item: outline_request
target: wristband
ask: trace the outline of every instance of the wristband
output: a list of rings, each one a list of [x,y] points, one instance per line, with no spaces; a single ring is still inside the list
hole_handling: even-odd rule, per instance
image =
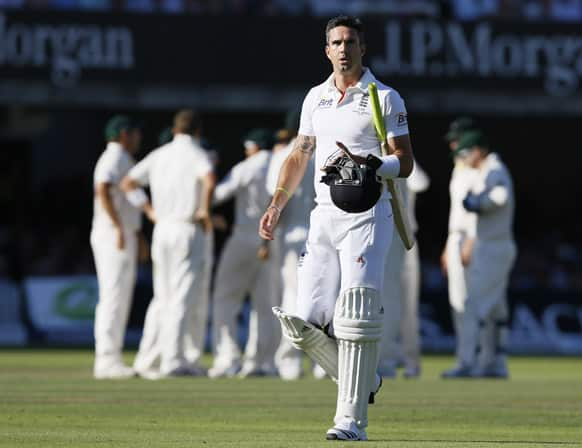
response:
[[[273,208],[274,209],[280,214],[281,214],[282,210],[277,206],[272,204],[270,205],[269,205],[267,209]]]
[[[379,176],[383,178],[388,178],[392,179],[398,177],[400,170],[400,162],[397,156],[393,155],[383,156],[380,159],[382,160],[382,164],[376,171]]]
[[[287,189],[283,187],[280,186],[276,188],[275,191],[281,191],[286,194],[288,201],[291,197],[291,195]]]

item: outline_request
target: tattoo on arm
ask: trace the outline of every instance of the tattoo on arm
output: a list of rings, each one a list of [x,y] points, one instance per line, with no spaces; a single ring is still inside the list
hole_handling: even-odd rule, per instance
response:
[[[295,149],[296,149],[311,156],[314,152],[315,148],[315,137],[299,135],[297,139],[297,144],[296,142]]]

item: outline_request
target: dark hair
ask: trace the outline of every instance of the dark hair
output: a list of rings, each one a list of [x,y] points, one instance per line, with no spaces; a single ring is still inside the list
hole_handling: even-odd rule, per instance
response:
[[[326,26],[326,32],[325,30],[326,38],[326,45],[329,40],[329,34],[331,30],[340,26],[344,26],[356,30],[359,38],[360,44],[364,44],[364,37],[363,24],[359,18],[351,16],[344,15],[340,15],[329,20]]]
[[[173,130],[178,133],[191,134],[197,130],[201,127],[201,117],[197,112],[190,109],[183,109],[178,111],[174,117]]]

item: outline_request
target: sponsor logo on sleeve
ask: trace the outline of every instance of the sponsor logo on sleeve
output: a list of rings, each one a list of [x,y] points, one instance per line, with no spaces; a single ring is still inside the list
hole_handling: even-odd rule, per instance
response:
[[[397,121],[397,126],[399,127],[406,126],[407,124],[407,114],[402,112],[398,114]]]

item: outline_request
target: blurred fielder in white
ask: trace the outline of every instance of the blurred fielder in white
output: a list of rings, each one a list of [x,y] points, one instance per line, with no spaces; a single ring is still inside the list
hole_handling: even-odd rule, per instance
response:
[[[184,356],[187,362],[189,372],[194,375],[203,375],[207,373],[201,363],[206,335],[211,277],[213,262],[214,240],[214,231],[209,231],[204,234],[205,240],[203,278],[204,283],[196,300],[196,304],[191,310],[191,316],[188,328],[184,335]],[[163,347],[160,343],[160,335],[163,301],[158,299],[154,295],[147,309],[142,336],[137,354],[134,363],[134,370],[142,377],[148,379],[159,379],[163,376],[159,373],[159,364]],[[167,148],[174,137],[171,126],[163,130],[159,136],[159,149]],[[199,135],[201,128],[199,124],[193,131],[193,141],[200,146],[202,146]],[[212,164],[216,166],[216,157],[209,153]]]
[[[234,166],[223,180],[217,185],[214,196],[214,204],[217,205],[235,197],[235,213],[233,230],[221,253],[216,273],[212,303],[213,309],[212,318],[214,357],[213,365],[208,372],[208,376],[212,378],[233,376],[237,374],[242,377],[251,376],[274,375],[276,371],[274,361],[275,352],[278,341],[274,335],[278,333],[270,310],[274,299],[273,282],[274,274],[271,259],[261,252],[264,248],[256,231],[262,211],[269,199],[265,184],[271,153],[268,149],[272,146],[273,133],[266,129],[255,129],[245,137],[244,142],[246,159]],[[251,312],[248,337],[244,355],[244,362],[241,363],[241,353],[238,343],[237,318],[247,293],[251,300]]]
[[[133,157],[139,147],[141,139],[141,131],[127,116],[119,115],[111,118],[106,125],[105,134],[108,144],[97,163],[94,172],[94,212],[90,239],[94,257],[99,287],[99,300],[96,307],[94,328],[95,344],[95,354],[94,375],[96,379],[119,378],[126,378],[134,375],[133,369],[125,365],[122,359],[122,351],[125,333],[134,290],[141,221],[141,213],[139,209],[132,206],[120,189],[119,184],[124,176],[135,164]]]
[[[474,120],[468,117],[461,117],[451,122],[446,136],[454,166],[449,185],[450,203],[447,240],[441,256],[441,264],[442,270],[448,281],[448,292],[454,330],[456,338],[456,364],[451,368],[441,373],[444,378],[453,378],[469,374],[471,368],[463,365],[463,353],[467,351],[467,346],[462,329],[467,297],[467,288],[466,269],[462,261],[463,247],[469,247],[472,243],[469,234],[475,225],[476,215],[464,209],[462,202],[469,190],[471,183],[474,178],[474,170],[461,158],[457,156],[458,142],[463,133],[475,128]],[[474,350],[473,346],[468,349]]]
[[[199,375],[200,371],[194,368],[197,360],[187,360],[185,339],[189,329],[193,312],[199,311],[204,314],[200,321],[205,322],[205,311],[204,307],[198,308],[197,300],[205,294],[203,290],[207,285],[204,279],[206,234],[212,230],[209,208],[215,182],[212,166],[206,152],[194,142],[192,134],[199,126],[200,120],[197,114],[189,110],[182,110],[176,114],[173,127],[174,137],[171,142],[153,151],[130,171],[123,182],[124,190],[130,192],[142,185],[150,185],[155,216],[155,224],[152,245],[152,258],[154,265],[154,298],[149,306],[158,310],[158,322],[149,323],[147,319],[156,315],[148,311],[145,327],[160,325],[157,338],[144,331],[153,341],[147,340],[148,344],[158,344],[161,348],[160,375],[165,376]],[[199,353],[203,353],[203,347],[199,346]],[[203,338],[196,343],[203,345]]]
[[[517,252],[513,236],[513,221],[515,204],[512,179],[507,168],[496,153],[490,152],[488,143],[483,133],[477,130],[465,132],[459,140],[457,154],[475,171],[470,188],[462,203],[464,208],[469,212],[476,215],[476,225],[471,228],[468,236],[471,243],[463,246],[462,261],[467,270],[467,297],[461,330],[462,338],[466,343],[466,350],[461,350],[461,367],[469,369],[469,375],[483,377],[508,378],[508,372],[506,355],[507,345],[509,312],[507,300],[507,292],[509,277]],[[458,375],[466,372],[458,371]]]

